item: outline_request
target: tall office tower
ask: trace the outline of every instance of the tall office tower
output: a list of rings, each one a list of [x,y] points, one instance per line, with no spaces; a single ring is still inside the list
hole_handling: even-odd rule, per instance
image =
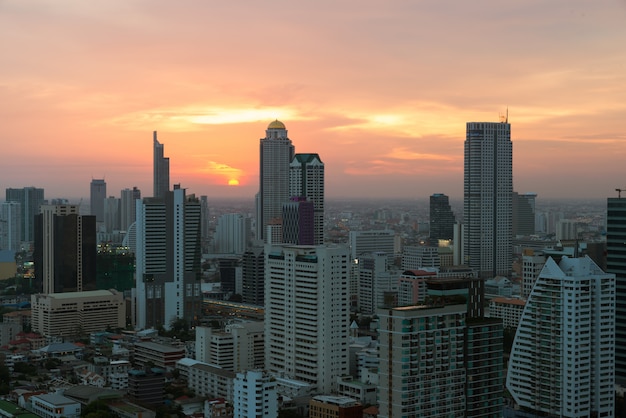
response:
[[[234,416],[240,418],[273,418],[278,416],[278,398],[275,379],[267,373],[261,370],[249,370],[247,371],[238,373],[234,381]]]
[[[164,198],[170,187],[170,169],[169,158],[164,157],[164,145],[157,140],[157,133],[155,130],[153,133],[153,197],[158,198]]]
[[[517,405],[551,416],[568,417],[614,416],[615,316],[615,275],[603,272],[589,257],[579,258],[563,257],[558,265],[552,258],[548,259],[529,297],[516,333],[509,361],[506,385]]]
[[[479,277],[509,276],[512,268],[512,144],[510,138],[510,124],[506,122],[495,123],[485,122],[468,122],[465,145],[464,182],[464,213],[465,233],[464,238],[465,264],[479,272]]]
[[[260,186],[257,200],[256,238],[266,242],[267,226],[272,220],[282,218],[282,206],[289,198],[289,176],[290,164],[294,156],[294,147],[287,135],[287,130],[282,122],[275,120],[268,125],[265,138],[260,138]]]
[[[265,246],[265,329],[266,349],[265,354],[266,370],[274,374],[282,373],[286,377],[310,384],[316,393],[331,393],[336,386],[337,377],[348,375],[348,346],[349,312],[348,284],[349,276],[349,254],[347,248],[340,246]]]
[[[291,197],[289,202],[283,203],[282,228],[282,243],[288,244],[305,245],[314,245],[315,239],[315,217],[314,204],[305,197]]]
[[[466,304],[432,308],[426,308],[413,306],[390,309],[378,309],[378,315],[380,319],[379,340],[379,418],[411,416],[420,417],[463,417],[465,408],[465,389],[466,371],[464,365],[464,351],[466,312]]]
[[[452,240],[454,233],[455,217],[450,206],[448,195],[437,193],[430,196],[430,245],[437,246],[439,240]]]
[[[218,258],[218,268],[221,286],[222,291],[238,294],[241,294],[242,290],[242,273],[241,258],[237,256],[227,256]]]
[[[395,272],[388,270],[388,254],[381,252],[377,252],[367,255],[363,255],[358,258],[358,307],[363,314],[374,314],[377,308],[386,305],[385,296],[388,292],[397,292],[400,273],[399,271]]]
[[[626,197],[617,197],[619,198],[608,198],[607,203],[607,214],[606,243],[607,247],[606,266],[607,273],[615,274],[616,278],[616,317],[615,340],[616,353],[615,354],[615,374],[616,382],[622,386],[626,386]]]
[[[535,205],[537,194],[535,193],[530,193],[520,194],[516,192],[513,192],[512,197],[512,236],[514,237],[519,235],[526,236],[535,234]]]
[[[264,306],[264,287],[265,283],[264,262],[264,246],[252,246],[247,249],[242,258],[242,280],[243,284],[242,297],[242,302],[259,306]]]
[[[20,249],[21,235],[21,229],[22,225],[21,220],[21,204],[17,202],[12,202],[8,201],[2,203],[0,207],[0,250],[8,250],[17,251]]]
[[[210,223],[210,214],[209,210],[208,199],[206,195],[200,196],[201,210],[201,240],[203,248],[203,253],[205,252],[205,248],[207,248],[211,238]],[[251,232],[249,230],[249,235]]]
[[[106,183],[104,179],[92,179],[90,186],[90,214],[96,217],[96,222],[104,222],[104,211],[106,195]]]
[[[120,209],[121,199],[110,196],[104,200],[104,224],[106,232],[111,232],[120,230]]]
[[[78,292],[96,290],[96,216],[79,215],[79,205],[42,205],[40,214],[35,217],[35,225],[34,258],[36,285],[44,294],[70,292]]]
[[[18,202],[21,206],[21,229],[22,231],[21,240],[30,242],[34,241],[34,222],[35,216],[39,214],[41,205],[44,204],[44,189],[32,187],[27,187],[20,189],[6,188],[6,202]]]
[[[296,154],[291,162],[289,170],[289,193],[290,197],[304,197],[313,203],[314,209],[314,245],[319,245],[324,244],[324,165],[318,154]]]
[[[120,203],[120,229],[127,232],[131,225],[135,222],[136,218],[136,201],[141,199],[141,192],[137,187],[133,187],[133,189],[128,188],[121,190]]]
[[[396,252],[396,239],[395,232],[391,230],[373,230],[369,231],[350,231],[349,236],[349,242],[352,260],[356,259],[361,255],[376,252],[386,252],[391,258]]]
[[[136,227],[136,302],[135,325],[140,329],[163,326],[168,329],[173,319],[183,319],[192,324],[201,306],[200,280],[201,276],[200,219],[200,204],[194,195],[186,195],[185,190],[176,185],[173,190],[167,192],[164,199],[146,198],[138,205]]]
[[[220,216],[214,237],[215,245],[215,252],[223,254],[233,254],[242,255],[245,251],[250,240],[250,218],[247,217],[240,213],[228,213]]]

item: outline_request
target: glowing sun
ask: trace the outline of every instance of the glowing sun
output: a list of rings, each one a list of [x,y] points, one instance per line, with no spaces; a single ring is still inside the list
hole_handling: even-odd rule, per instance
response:
[[[231,179],[228,181],[228,185],[231,186],[237,186],[239,185],[239,181],[236,179]]]

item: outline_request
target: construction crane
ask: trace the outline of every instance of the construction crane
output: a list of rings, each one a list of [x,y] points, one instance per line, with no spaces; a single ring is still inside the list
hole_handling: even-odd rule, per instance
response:
[[[624,188],[617,188],[614,190],[618,192],[618,198],[621,198],[621,193],[622,191],[626,192],[626,187]]]

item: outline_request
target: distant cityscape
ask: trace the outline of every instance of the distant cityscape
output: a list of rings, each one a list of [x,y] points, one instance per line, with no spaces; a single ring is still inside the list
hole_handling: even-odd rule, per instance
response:
[[[152,132],[153,190],[141,190],[131,182],[113,196],[104,178],[90,178],[90,196],[81,199],[47,198],[42,187],[8,187],[0,209],[0,286],[2,321],[0,325],[0,415],[8,417],[183,417],[521,417],[626,417],[623,388],[626,383],[626,214],[626,189],[600,200],[554,199],[514,187],[511,127],[507,116],[496,122],[467,122],[464,147],[463,198],[450,198],[444,189],[433,195],[402,199],[327,199],[324,155],[298,152],[283,121],[271,120],[259,142],[259,190],[247,200],[197,195],[183,184],[171,184],[167,140]]]

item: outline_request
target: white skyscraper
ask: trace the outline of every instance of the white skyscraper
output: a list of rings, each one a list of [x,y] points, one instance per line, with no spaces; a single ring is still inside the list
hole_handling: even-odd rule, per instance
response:
[[[337,377],[348,374],[349,299],[348,301],[349,257],[347,248],[340,246],[265,246],[265,366],[269,372],[275,374],[282,373],[287,377],[311,384],[318,393],[331,393],[336,384]]]
[[[512,145],[510,137],[510,124],[506,122],[495,123],[489,122],[467,122],[464,163],[464,222],[465,226],[464,241],[464,263],[477,271],[480,277],[490,278],[498,275],[509,276],[512,266]]]
[[[257,200],[256,238],[265,241],[267,226],[271,221],[282,217],[282,205],[289,200],[289,172],[290,164],[294,156],[294,147],[287,135],[287,130],[282,122],[276,120],[270,123],[266,131],[266,137],[260,139],[260,186]]]
[[[184,190],[175,184],[174,190],[166,192],[165,198],[147,198],[137,205],[136,238],[136,307],[135,324],[138,329],[162,326],[169,328],[172,319],[184,319],[192,323],[201,306],[200,279],[201,270],[200,231],[200,204],[194,195],[186,195]]]
[[[529,296],[516,333],[510,357],[507,376],[506,386],[518,405],[552,416],[569,417],[614,416],[615,324],[615,275],[603,272],[589,257],[581,258],[563,257],[558,265],[551,257],[547,260]]]
[[[290,197],[306,197],[308,201],[313,202],[314,210],[314,245],[322,245],[324,241],[324,164],[321,160],[318,154],[296,154],[290,165],[290,170],[289,193]]]

